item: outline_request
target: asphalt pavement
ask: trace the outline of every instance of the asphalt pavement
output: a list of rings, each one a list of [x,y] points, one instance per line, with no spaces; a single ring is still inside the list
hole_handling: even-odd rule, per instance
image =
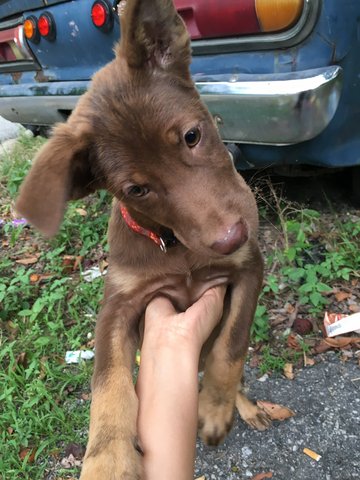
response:
[[[315,365],[298,371],[294,380],[289,380],[279,374],[270,376],[264,381],[258,381],[259,374],[256,369],[247,368],[247,381],[250,397],[284,405],[295,411],[295,416],[282,422],[273,422],[273,426],[265,432],[254,431],[245,425],[238,416],[231,432],[222,446],[214,448],[204,446],[200,440],[197,444],[197,456],[195,478],[205,476],[206,480],[252,480],[257,474],[271,472],[273,477],[259,477],[280,480],[360,480],[360,370],[358,360],[352,359],[343,363],[335,352],[330,352],[321,356],[321,361]],[[305,447],[321,455],[320,461],[315,461],[302,452]]]

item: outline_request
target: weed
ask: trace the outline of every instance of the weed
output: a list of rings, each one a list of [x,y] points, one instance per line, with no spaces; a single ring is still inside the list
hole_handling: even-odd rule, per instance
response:
[[[255,314],[255,318],[251,328],[251,335],[254,341],[257,342],[263,341],[267,341],[269,337],[269,322],[267,313],[265,305],[258,304]]]
[[[32,138],[25,135],[21,135],[13,151],[9,154],[6,153],[1,156],[0,169],[0,198],[5,199],[14,198],[23,179],[30,166],[35,153],[45,141],[43,138],[39,137]]]
[[[283,371],[284,367],[287,362],[286,357],[278,355],[274,355],[271,350],[270,346],[265,346],[262,352],[262,360],[259,366],[259,370],[261,375],[262,375],[270,371],[281,372]]]
[[[260,210],[267,220],[271,217],[273,224],[273,230],[277,232],[275,246],[269,248],[266,263],[265,282],[252,329],[252,337],[254,341],[267,341],[270,335],[270,327],[268,321],[267,306],[272,305],[275,299],[279,304],[279,296],[294,305],[296,304],[314,318],[318,316],[322,317],[329,301],[329,294],[338,282],[349,282],[360,276],[360,223],[357,217],[353,219],[344,215],[331,215],[332,222],[315,210],[304,208],[286,201],[271,183],[266,190],[270,193],[270,200],[263,196],[259,197],[262,202]]]
[[[0,321],[2,334],[0,338],[0,382],[3,386],[0,396],[0,436],[3,449],[0,458],[0,479],[7,480],[21,478],[44,479],[51,465],[60,461],[59,454],[69,444],[77,443],[84,446],[86,442],[89,408],[89,391],[92,363],[69,366],[64,363],[65,351],[88,347],[88,333],[94,331],[95,319],[102,295],[103,283],[101,278],[87,284],[77,272],[64,272],[63,255],[83,256],[87,265],[96,264],[106,256],[107,212],[109,208],[109,197],[102,191],[88,200],[71,204],[58,236],[49,244],[27,226],[15,227],[11,221],[11,203],[22,180],[30,165],[33,154],[43,142],[41,138],[32,139],[22,138],[11,156],[2,159],[0,174],[0,188],[3,194],[0,206],[0,213],[6,221],[0,230],[0,239],[2,246],[0,253]],[[27,266],[21,265],[16,261],[27,255],[36,255],[36,263]],[[31,278],[45,274],[43,280],[33,282]],[[75,468],[67,471],[65,476],[78,473]]]

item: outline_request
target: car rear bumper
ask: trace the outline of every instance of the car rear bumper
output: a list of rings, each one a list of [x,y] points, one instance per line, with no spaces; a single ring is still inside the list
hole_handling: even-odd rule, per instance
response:
[[[227,142],[278,145],[287,145],[306,141],[319,135],[328,125],[336,112],[342,89],[342,69],[336,65],[322,68],[290,73],[258,75],[243,74],[206,76],[197,74],[193,76],[198,90],[216,120],[222,139]],[[76,81],[74,82],[54,82],[18,85],[0,85],[0,115],[9,120],[32,125],[49,125],[64,120],[75,106],[80,96],[88,89],[89,81]]]

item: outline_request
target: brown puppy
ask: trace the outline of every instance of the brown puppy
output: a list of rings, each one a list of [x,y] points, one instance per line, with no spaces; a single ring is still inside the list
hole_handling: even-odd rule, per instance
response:
[[[132,374],[135,352],[139,344],[139,323],[150,300],[160,293],[170,298],[179,310],[184,310],[201,296],[209,287],[222,284],[228,285],[223,319],[205,346],[203,353],[205,371],[200,395],[199,422],[200,435],[206,443],[214,445],[223,440],[231,425],[235,404],[244,420],[254,428],[265,429],[270,421],[242,392],[241,384],[251,325],[262,281],[263,264],[257,243],[257,209],[253,195],[233,166],[210,115],[200,99],[189,74],[190,50],[188,32],[170,0],[128,0],[127,6],[121,5],[122,40],[116,48],[116,58],[95,75],[90,89],[81,99],[67,122],[56,127],[52,139],[43,147],[22,187],[16,208],[47,236],[54,235],[59,227],[68,200],[82,197],[98,188],[107,188],[115,196],[109,229],[110,263],[103,304],[96,327],[96,354],[89,440],[81,480],[141,479],[141,460],[136,441],[137,398],[133,387]]]

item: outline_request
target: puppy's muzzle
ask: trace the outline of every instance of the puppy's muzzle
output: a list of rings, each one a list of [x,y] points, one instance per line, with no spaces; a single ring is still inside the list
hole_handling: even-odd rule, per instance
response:
[[[248,239],[248,228],[246,224],[243,220],[240,220],[229,228],[228,228],[220,239],[216,241],[212,244],[211,249],[217,253],[223,255],[228,255],[233,253],[246,243]]]

